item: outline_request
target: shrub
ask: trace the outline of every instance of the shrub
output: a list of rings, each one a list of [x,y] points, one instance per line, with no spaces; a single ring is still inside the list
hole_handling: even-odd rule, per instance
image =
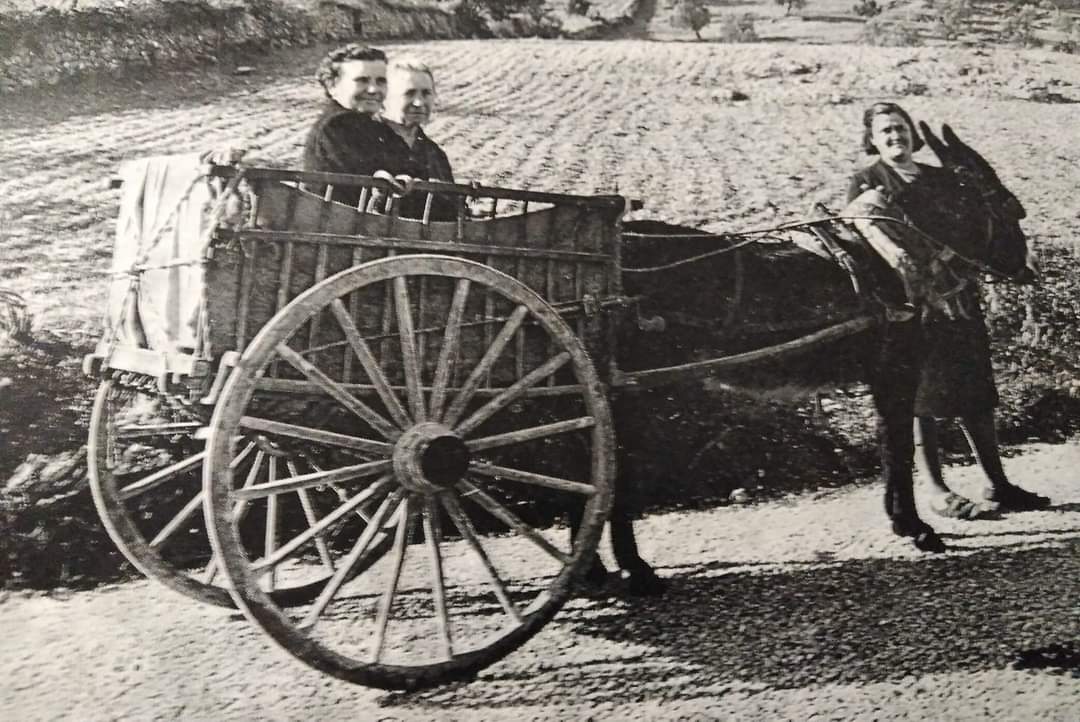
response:
[[[922,40],[914,26],[906,22],[876,17],[869,20],[865,25],[860,38],[869,45],[892,47],[917,46],[922,44]]]
[[[871,18],[881,14],[884,9],[874,0],[861,0],[853,6],[852,11],[858,16],[866,18]]]
[[[1054,27],[1065,36],[1064,38],[1053,45],[1053,50],[1070,54],[1076,54],[1080,53],[1080,20],[1073,18],[1060,11],[1055,12]]]
[[[936,30],[946,39],[955,39],[968,30],[975,9],[973,0],[932,0],[931,7]]]
[[[508,18],[489,22],[489,27],[492,34],[497,38],[513,38],[528,37],[551,38],[559,37],[561,33],[561,24],[553,17],[545,14],[539,17],[535,17],[525,14],[516,14]]]
[[[567,12],[572,15],[587,16],[591,7],[589,0],[569,0],[567,7]]]
[[[711,20],[711,15],[708,7],[703,0],[677,0],[674,10],[673,25],[677,27],[688,28],[694,32],[697,39],[702,40],[700,30],[708,25]]]
[[[785,7],[785,15],[790,15],[793,10],[805,8],[808,0],[775,0],[776,4],[780,5]]]
[[[473,37],[492,37],[492,33],[488,26],[485,16],[478,0],[461,0],[454,8],[453,13],[458,30],[465,35]]]
[[[723,42],[754,42],[759,39],[755,27],[755,17],[749,13],[740,15],[730,14],[722,17],[719,39]]]
[[[1038,8],[1032,5],[1023,5],[1012,9],[1003,21],[999,34],[1000,39],[1006,42],[1016,43],[1024,47],[1039,47],[1043,42],[1037,38],[1035,34],[1037,26],[1042,14]]]
[[[533,36],[547,38],[557,37],[561,35],[561,23],[551,12],[543,0],[461,0],[455,11],[459,19],[459,27],[473,36],[508,38]]]

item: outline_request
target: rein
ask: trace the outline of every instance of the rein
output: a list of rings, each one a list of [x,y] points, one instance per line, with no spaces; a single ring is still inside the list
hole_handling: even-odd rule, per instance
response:
[[[754,229],[735,233],[711,233],[707,232],[678,234],[623,232],[623,238],[663,240],[686,239],[714,241],[725,241],[730,244],[721,248],[656,266],[632,268],[625,267],[621,269],[623,273],[642,274],[659,272],[695,263],[738,250],[747,246],[766,241],[792,242],[787,239],[777,238],[773,235],[792,230],[804,230],[824,221],[835,220],[835,218],[824,218],[811,221],[798,221],[767,228]]]
[[[1008,275],[977,259],[971,258],[936,239],[909,222],[894,217],[879,215],[832,215],[810,221],[797,221],[766,228],[755,229],[734,233],[712,233],[708,232],[679,234],[647,233],[624,231],[622,235],[627,238],[662,240],[687,239],[710,241],[723,241],[729,244],[721,248],[656,266],[630,268],[623,267],[621,272],[631,274],[644,274],[660,272],[703,261],[713,257],[732,252],[753,244],[769,240],[775,234],[793,230],[806,230],[824,222],[862,220],[884,222],[901,225],[912,231],[935,251],[930,260],[946,263],[956,258],[978,271],[993,277],[996,281],[1016,281],[1021,274]],[[771,240],[790,241],[773,237]]]

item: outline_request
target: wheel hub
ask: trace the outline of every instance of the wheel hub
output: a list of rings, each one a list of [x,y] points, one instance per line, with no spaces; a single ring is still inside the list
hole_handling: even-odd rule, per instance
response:
[[[464,442],[445,425],[434,422],[422,422],[405,431],[396,443],[393,453],[393,465],[399,482],[411,491],[432,494],[454,485],[463,477],[468,468],[470,454]]]

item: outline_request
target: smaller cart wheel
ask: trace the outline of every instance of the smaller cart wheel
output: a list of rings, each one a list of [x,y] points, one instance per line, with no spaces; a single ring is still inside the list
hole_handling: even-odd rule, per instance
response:
[[[258,332],[227,383],[211,421],[204,485],[209,533],[239,608],[290,653],[315,668],[347,681],[388,689],[412,689],[467,678],[524,643],[554,616],[592,560],[612,498],[613,428],[604,391],[583,346],[555,310],[518,280],[481,264],[456,258],[424,255],[390,257],[341,272],[297,297]],[[343,490],[342,503],[322,518],[260,551],[245,545],[232,511],[239,503],[308,490],[331,482]],[[253,484],[238,483],[231,465],[243,449],[236,439],[256,430],[283,448],[300,447],[320,462],[321,470]],[[272,575],[288,576],[326,563],[334,575],[311,604],[285,610],[268,592]],[[354,505],[377,503],[368,524],[343,527],[323,558],[311,547],[334,522],[348,517]],[[393,538],[390,552],[372,559],[371,548],[384,533]],[[583,520],[575,539],[558,522],[570,517]]]
[[[166,397],[105,379],[98,389],[92,410],[88,449],[90,486],[96,506],[107,532],[127,559],[144,574],[198,601],[221,606],[234,607],[207,538],[202,510],[202,470],[206,446],[195,434],[207,424],[199,409],[180,405]],[[254,482],[304,467],[305,460],[296,455],[289,455],[255,434],[238,440],[243,449],[233,463],[238,479]],[[321,579],[306,579],[296,584],[278,586],[273,593],[277,602],[284,605],[310,602],[319,592],[330,574],[324,574]],[[246,505],[236,510],[246,538],[266,538],[267,509]],[[312,511],[328,502],[317,491],[306,497]],[[269,521],[289,510],[279,505]],[[390,547],[388,539],[381,548]]]

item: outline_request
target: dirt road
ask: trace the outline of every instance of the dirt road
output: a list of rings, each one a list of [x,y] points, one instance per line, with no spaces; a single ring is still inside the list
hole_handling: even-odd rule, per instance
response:
[[[834,493],[704,512],[657,515],[640,522],[643,551],[672,582],[668,595],[660,600],[582,599],[573,601],[531,642],[467,684],[408,694],[386,693],[348,685],[315,673],[276,648],[235,613],[199,605],[146,581],[83,593],[9,597],[0,606],[5,625],[4,654],[0,656],[0,719],[376,720],[681,719],[1074,720],[1080,700],[1080,668],[1022,671],[1009,668],[1017,653],[1080,640],[1080,442],[1054,446],[1032,445],[1005,462],[1014,480],[1054,497],[1055,509],[971,523],[935,521],[954,550],[943,556],[922,556],[886,531],[877,484]],[[962,490],[973,492],[980,481],[972,468],[952,468],[948,476]]]

